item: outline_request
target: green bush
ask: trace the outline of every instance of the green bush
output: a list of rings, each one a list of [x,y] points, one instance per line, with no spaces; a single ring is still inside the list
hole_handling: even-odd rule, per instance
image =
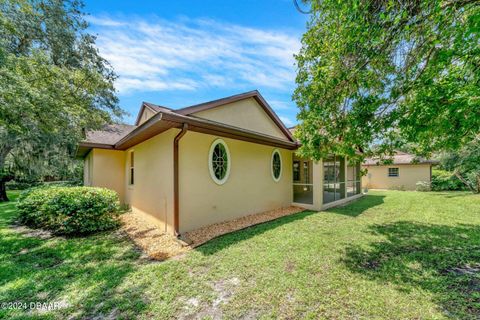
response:
[[[112,229],[119,225],[119,199],[116,192],[105,188],[83,187],[54,187],[38,187],[26,191],[19,197],[19,201],[17,205],[20,216],[20,221],[25,224],[35,228],[41,228],[49,230],[56,234],[72,235],[77,234],[83,234]]]
[[[434,191],[439,191],[460,190],[465,190],[465,185],[451,172],[443,170],[434,169],[432,172],[431,189]]]

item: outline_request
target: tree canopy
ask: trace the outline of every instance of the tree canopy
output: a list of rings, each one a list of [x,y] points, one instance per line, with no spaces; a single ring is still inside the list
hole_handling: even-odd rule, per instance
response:
[[[111,67],[99,54],[95,44],[95,37],[86,32],[87,25],[82,10],[83,4],[79,1],[42,0],[8,0],[0,2],[0,201],[7,199],[4,190],[6,181],[18,175],[52,172],[58,172],[59,162],[65,168],[82,133],[82,128],[94,128],[121,116],[122,112],[119,107],[113,83],[116,77]]]
[[[294,99],[301,110],[298,115],[299,125],[295,133],[302,143],[301,154],[318,159],[327,153],[341,153],[354,156],[356,148],[361,147],[371,153],[375,145],[375,153],[389,153],[407,143],[418,154],[427,155],[434,151],[457,150],[477,137],[480,131],[480,0],[327,0],[309,1],[312,10],[308,28],[302,39],[302,48],[296,57],[298,69]]]

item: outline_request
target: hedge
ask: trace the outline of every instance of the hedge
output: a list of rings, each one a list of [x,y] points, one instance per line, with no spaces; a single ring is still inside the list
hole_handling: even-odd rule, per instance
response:
[[[119,221],[118,217],[120,213],[118,196],[116,192],[105,188],[83,187],[57,187],[42,187],[30,189],[26,191],[19,197],[19,201],[17,205],[21,222],[31,227],[49,230],[56,234],[72,235],[79,234],[85,234],[112,229],[119,225]]]
[[[443,170],[434,169],[432,170],[431,189],[434,191],[463,190],[465,190],[465,185],[451,172]]]

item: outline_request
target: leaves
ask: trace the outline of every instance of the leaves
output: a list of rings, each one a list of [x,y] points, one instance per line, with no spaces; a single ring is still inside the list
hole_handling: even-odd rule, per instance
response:
[[[82,137],[82,128],[97,128],[107,123],[120,119],[123,113],[118,106],[118,101],[113,84],[116,77],[110,65],[99,54],[95,44],[95,37],[85,32],[87,26],[82,11],[83,3],[73,0],[69,1],[51,0],[45,1],[21,0],[8,0],[0,2],[0,171],[7,171],[18,176],[40,177],[59,174],[58,165],[68,168],[72,162],[71,157],[77,143]]]
[[[296,135],[302,143],[301,154],[318,159],[330,153],[341,153],[355,157],[355,150],[362,146],[368,154],[379,153],[388,153],[407,144],[413,147],[414,152],[424,155],[440,150],[455,150],[474,138],[480,131],[480,1],[417,1],[413,0],[391,1],[352,0],[346,1],[325,0],[312,2],[313,13],[306,32],[302,39],[302,47],[297,57],[297,88],[293,96],[300,109],[298,116],[300,124],[296,131]]]
[[[118,194],[114,191],[104,188],[82,187],[41,187],[28,190],[21,195],[19,199],[18,208],[20,220],[27,225],[37,228],[43,228],[58,234],[66,234],[70,235],[91,233],[116,228],[119,224],[118,218],[120,211]]]

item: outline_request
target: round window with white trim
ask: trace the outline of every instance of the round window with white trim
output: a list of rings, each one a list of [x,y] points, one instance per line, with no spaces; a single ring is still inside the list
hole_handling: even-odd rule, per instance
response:
[[[276,149],[272,152],[271,163],[271,172],[273,180],[277,182],[280,180],[282,173],[282,162],[281,155],[278,149]]]
[[[210,148],[209,155],[209,169],[211,177],[215,183],[220,185],[224,184],[227,180],[229,176],[231,166],[231,162],[229,150],[225,142],[221,139],[216,139],[212,144]]]

